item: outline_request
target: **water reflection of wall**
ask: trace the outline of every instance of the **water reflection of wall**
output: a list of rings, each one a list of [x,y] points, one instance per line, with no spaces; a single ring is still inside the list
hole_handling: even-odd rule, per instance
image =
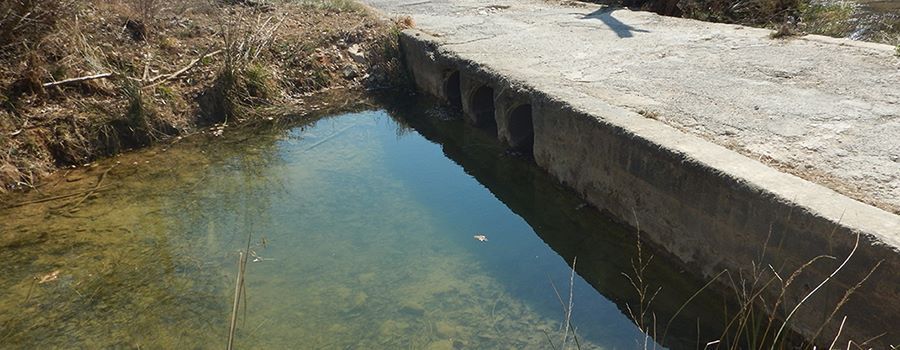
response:
[[[402,124],[408,125],[428,139],[441,145],[446,156],[460,165],[513,211],[525,219],[540,237],[569,264],[577,256],[577,272],[599,292],[617,304],[623,314],[629,315],[628,306],[635,308],[639,304],[638,295],[623,273],[632,274],[637,255],[635,230],[618,224],[591,207],[585,207],[580,199],[530,162],[505,154],[503,148],[489,135],[481,130],[466,126],[460,121],[447,121],[425,115],[424,111],[429,108],[428,102],[420,101],[418,105],[392,108],[391,113]],[[721,312],[724,298],[711,291],[705,291],[684,307],[671,324],[664,340],[662,335],[670,319],[702,285],[662,252],[645,246],[644,257],[655,256],[644,274],[650,290],[661,289],[651,306],[657,320],[657,340],[672,348],[694,348],[698,339],[698,319],[701,341],[718,339],[726,322]],[[649,312],[647,323],[653,322]]]

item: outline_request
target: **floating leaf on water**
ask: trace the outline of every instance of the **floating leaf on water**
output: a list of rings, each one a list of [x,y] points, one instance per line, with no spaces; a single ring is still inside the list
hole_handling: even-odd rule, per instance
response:
[[[61,271],[60,270],[56,270],[42,276],[38,279],[38,284],[41,284],[53,281],[58,279]]]
[[[270,261],[275,260],[270,258],[265,258],[258,255],[255,251],[251,250],[250,251],[250,256],[254,259],[250,261],[254,262]]]

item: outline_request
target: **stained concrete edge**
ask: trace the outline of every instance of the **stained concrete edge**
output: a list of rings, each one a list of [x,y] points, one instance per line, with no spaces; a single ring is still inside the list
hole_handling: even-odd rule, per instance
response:
[[[575,101],[543,91],[539,91],[524,82],[515,81],[469,59],[460,56],[450,48],[443,46],[440,38],[415,29],[407,29],[402,34],[418,40],[428,42],[445,57],[451,57],[497,80],[506,81],[509,85],[569,106],[575,111],[596,116],[599,121],[621,129],[671,152],[681,154],[684,158],[706,167],[711,171],[759,189],[761,194],[769,194],[799,209],[824,218],[846,228],[872,237],[900,253],[900,216],[858,201],[823,186],[777,170],[732,150],[678,130],[659,121],[645,117],[633,111],[596,99]],[[882,49],[889,45],[875,44],[874,48]],[[825,37],[816,36],[813,40],[820,40]],[[839,39],[826,38],[831,40],[850,41]]]
[[[609,105],[593,107],[589,106],[572,106],[577,110],[594,115],[598,108],[603,108],[602,120],[669,151],[681,154],[683,158],[696,163],[718,174],[759,189],[761,195],[771,195],[786,203],[803,211],[826,219],[854,231],[869,235],[900,253],[900,216],[891,213],[843,195],[829,188],[777,170],[741,154],[695,136],[684,133],[661,122],[644,117],[634,112]],[[591,101],[592,104],[604,103],[599,101]]]

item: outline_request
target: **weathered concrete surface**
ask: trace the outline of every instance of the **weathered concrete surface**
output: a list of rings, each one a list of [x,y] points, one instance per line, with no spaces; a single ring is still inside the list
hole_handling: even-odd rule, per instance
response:
[[[371,5],[392,15],[410,14],[420,30],[438,35],[444,46],[466,55],[515,79],[526,78],[530,83],[605,102],[637,112],[752,157],[865,202],[900,214],[900,68],[900,58],[895,57],[893,46],[858,43],[815,36],[785,41],[769,39],[770,31],[665,17],[643,12],[620,11],[604,12],[598,7],[561,7],[535,1],[432,0],[367,0]]]
[[[493,90],[499,137],[506,112],[516,107],[504,100],[529,98],[533,113],[535,161],[597,206],[646,231],[649,238],[708,277],[724,269],[746,271],[750,265],[770,266],[784,276],[823,253],[837,258],[819,261],[804,270],[787,291],[784,308],[791,308],[822,281],[829,280],[792,318],[793,329],[813,336],[848,290],[865,277],[876,264],[882,264],[825,327],[824,334],[832,336],[842,315],[849,316],[843,335],[860,341],[887,331],[874,345],[900,344],[900,255],[900,216],[851,199],[831,189],[835,189],[892,210],[900,200],[900,140],[900,64],[891,47],[815,37],[784,42],[768,39],[768,31],[683,20],[627,11],[599,12],[596,7],[563,8],[532,1],[496,1],[485,7],[482,1],[369,1],[390,14],[412,14],[420,31],[407,31],[401,40],[418,86],[424,90],[447,100],[447,77],[455,70],[461,71],[463,110],[477,109],[470,95],[480,82]],[[759,161],[770,160],[793,167],[813,183],[779,171]],[[854,248],[857,232],[862,238],[851,260],[830,280],[829,276]]]

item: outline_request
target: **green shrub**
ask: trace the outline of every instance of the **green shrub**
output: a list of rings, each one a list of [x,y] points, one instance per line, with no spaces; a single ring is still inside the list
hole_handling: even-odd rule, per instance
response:
[[[126,80],[121,89],[124,96],[127,100],[127,106],[124,118],[113,121],[113,125],[123,139],[123,143],[128,147],[133,147],[146,145],[151,143],[157,136],[152,121],[155,116],[155,111],[152,107],[152,105],[145,97],[141,85],[136,82],[130,80]]]
[[[809,33],[840,37],[848,35],[852,31],[854,26],[851,20],[855,10],[854,6],[850,3],[846,2],[837,2],[835,3],[814,3],[806,4],[801,7],[801,23],[803,23],[804,30]]]
[[[734,23],[761,26],[770,25],[774,23],[785,23],[789,18],[799,18],[800,9],[805,0],[749,0],[745,1],[735,0],[680,0],[679,6],[684,13],[684,17],[715,22]]]
[[[331,12],[358,12],[363,10],[364,8],[361,4],[354,0],[300,0],[299,3],[305,6]]]
[[[241,72],[242,77],[244,81],[247,98],[263,102],[269,101],[277,97],[278,93],[277,84],[270,70],[259,64],[251,64]]]

